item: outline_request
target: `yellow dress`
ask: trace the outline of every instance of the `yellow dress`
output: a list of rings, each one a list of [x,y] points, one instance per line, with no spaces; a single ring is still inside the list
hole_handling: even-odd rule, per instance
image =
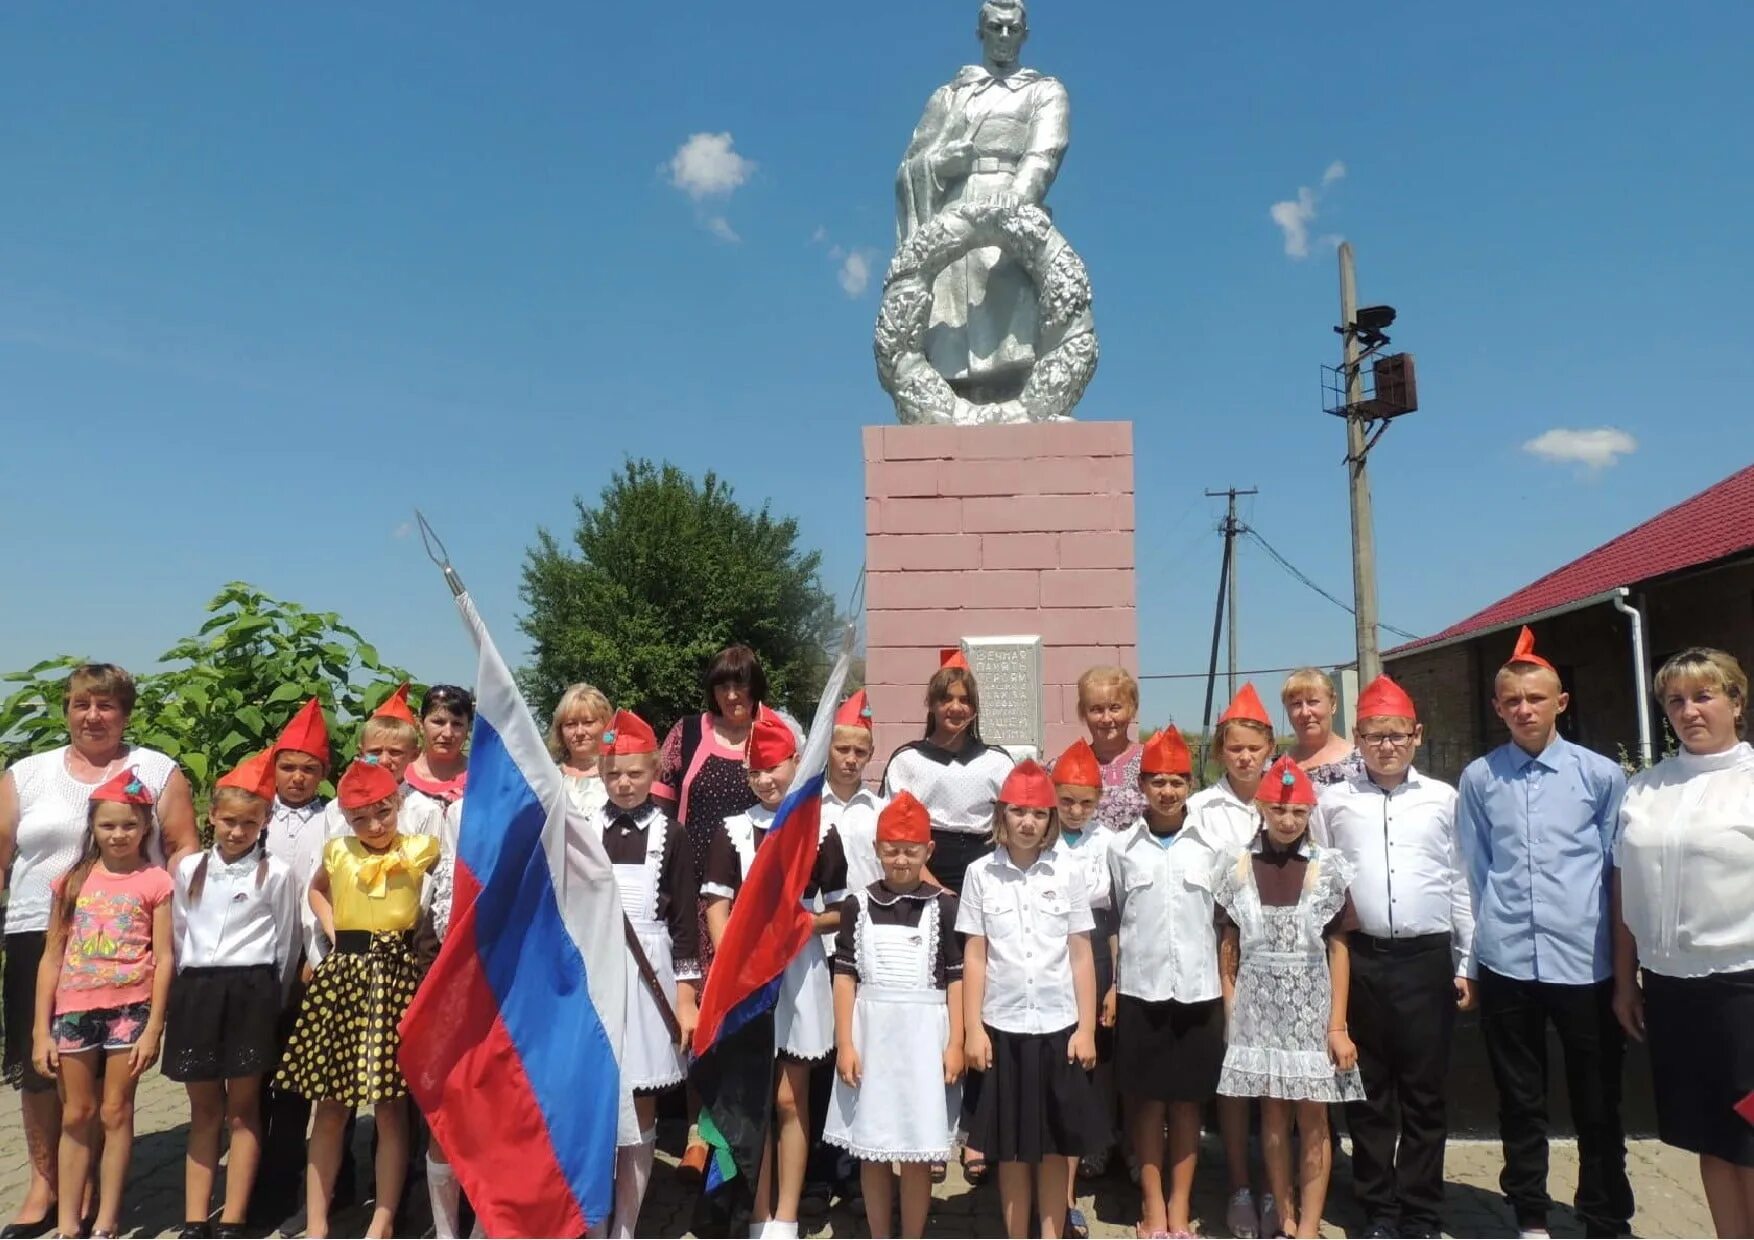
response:
[[[399,1025],[420,981],[410,935],[421,917],[421,881],[439,860],[440,842],[425,835],[399,835],[391,848],[375,853],[354,836],[327,841],[323,855],[336,931],[336,948],[319,966],[305,994],[275,1082],[277,1087],[294,1090],[312,1101],[338,1101],[351,1106],[394,1100],[409,1092],[397,1061],[400,1040]]]

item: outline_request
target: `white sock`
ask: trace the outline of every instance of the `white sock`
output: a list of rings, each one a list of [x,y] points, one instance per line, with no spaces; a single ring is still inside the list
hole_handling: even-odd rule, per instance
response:
[[[632,1240],[636,1235],[641,1206],[652,1174],[655,1152],[655,1129],[643,1130],[639,1145],[618,1148],[616,1158],[614,1215],[609,1235],[615,1240]]]
[[[460,1231],[460,1189],[453,1169],[449,1163],[436,1161],[429,1152],[426,1159],[428,1191],[435,1236],[440,1240],[456,1240]]]
[[[797,1220],[787,1221],[776,1219],[769,1219],[764,1235],[769,1240],[799,1240],[800,1234],[800,1226]]]
[[[757,1221],[751,1220],[748,1231],[749,1240],[760,1240],[768,1234],[767,1229],[769,1225],[767,1221]]]

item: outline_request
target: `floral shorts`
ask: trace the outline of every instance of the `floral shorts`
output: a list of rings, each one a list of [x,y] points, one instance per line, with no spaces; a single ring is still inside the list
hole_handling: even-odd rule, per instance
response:
[[[131,1048],[139,1039],[150,1015],[150,1005],[147,1001],[118,1007],[94,1009],[57,1014],[51,1030],[58,1051],[63,1054],[100,1050],[121,1050]]]

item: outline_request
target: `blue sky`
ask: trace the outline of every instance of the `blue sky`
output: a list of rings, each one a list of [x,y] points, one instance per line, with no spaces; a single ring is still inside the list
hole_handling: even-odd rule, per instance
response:
[[[386,4],[272,6],[11,4],[0,16],[0,525],[5,544],[0,663],[13,668],[66,649],[145,667],[233,577],[343,616],[424,678],[468,678],[472,662],[441,583],[406,532],[416,502],[434,519],[502,642],[516,650],[520,562],[538,526],[570,530],[573,495],[594,496],[624,455],[665,457],[798,517],[834,591],[849,590],[863,551],[859,426],[894,419],[872,373],[869,336],[892,233],[892,172],[928,92],[976,54],[973,0],[890,0],[878,6],[778,1],[745,5]],[[1220,546],[1206,487],[1259,486],[1243,515],[1302,570],[1350,596],[1341,425],[1320,413],[1319,366],[1335,354],[1335,235],[1357,246],[1362,300],[1400,308],[1396,344],[1418,354],[1423,411],[1393,426],[1373,459],[1384,620],[1417,633],[1437,629],[1747,463],[1754,360],[1750,7],[1595,3],[1405,6],[1378,14],[1291,3],[1214,6],[1036,0],[1027,61],[1063,78],[1073,97],[1073,147],[1050,203],[1092,271],[1104,359],[1079,415],[1136,421],[1142,664],[1148,674],[1203,670]],[[1351,620],[1244,545],[1241,648],[1247,668],[1348,658]],[[672,182],[669,161],[693,134],[731,134],[736,188],[695,201]],[[1545,431],[1615,427],[1637,443],[1605,469],[1542,459],[1522,446]],[[1306,258],[1293,257],[1268,211],[1306,186],[1315,198]],[[1146,717],[1198,715],[1198,683],[1149,684]],[[870,256],[872,286],[857,291],[846,255]]]

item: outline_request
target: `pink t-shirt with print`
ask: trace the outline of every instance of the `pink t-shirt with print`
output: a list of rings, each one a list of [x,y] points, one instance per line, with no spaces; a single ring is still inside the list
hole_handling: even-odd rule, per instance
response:
[[[171,900],[174,888],[171,877],[164,869],[151,865],[126,874],[112,873],[99,864],[87,875],[78,897],[71,925],[66,927],[66,949],[55,1000],[57,1014],[117,1007],[151,1000],[154,974],[153,931],[155,909]],[[54,883],[55,898],[59,901],[65,878]]]

